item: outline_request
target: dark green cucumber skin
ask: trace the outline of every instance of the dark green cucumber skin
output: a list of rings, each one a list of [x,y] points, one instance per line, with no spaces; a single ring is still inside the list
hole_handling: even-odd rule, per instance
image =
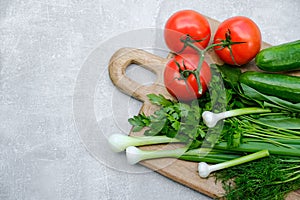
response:
[[[296,70],[300,70],[300,40],[296,40],[298,41],[295,41],[279,45],[270,47],[262,50],[257,54],[255,58],[255,62],[259,69],[270,72],[291,71]]]
[[[264,94],[272,96],[275,96],[293,103],[299,103],[300,101],[300,77],[292,76],[283,74],[279,74],[262,72],[251,71],[247,71],[247,72],[242,73],[239,78],[240,83],[242,83]]]

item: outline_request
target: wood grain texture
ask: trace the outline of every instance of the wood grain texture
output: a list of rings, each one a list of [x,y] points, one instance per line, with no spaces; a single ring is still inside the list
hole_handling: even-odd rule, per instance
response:
[[[173,98],[166,90],[163,83],[163,73],[165,65],[172,56],[171,52],[168,58],[162,58],[140,49],[130,48],[123,48],[119,50],[111,57],[109,65],[109,74],[112,81],[117,88],[124,93],[137,99],[143,102],[143,107],[139,110],[147,115],[151,115],[158,108],[150,103],[146,95],[152,93],[164,95],[166,98],[173,99]],[[139,163],[175,181],[195,190],[200,192],[213,198],[217,197],[221,197],[224,192],[220,183],[215,181],[213,177],[203,179],[198,176],[197,169],[197,163],[168,158],[161,159],[149,160]],[[126,76],[126,69],[132,64],[136,64],[156,74],[157,77],[155,82],[151,85],[147,86],[140,84]],[[146,150],[169,149],[178,147],[178,145],[172,144],[168,144],[166,145],[156,145],[141,147],[141,148]],[[205,58],[208,63],[213,63],[222,64],[222,61],[215,55],[213,51],[209,51]],[[259,70],[255,65],[254,60],[248,64],[241,67],[242,71],[252,70],[259,71]],[[300,190],[298,190],[289,194],[286,199],[291,200],[300,199]],[[212,31],[212,35],[213,35],[219,23],[219,22],[210,18],[207,18],[210,24]],[[129,135],[142,135],[144,130],[137,133],[131,131]],[[262,42],[262,49],[270,46],[269,44]],[[299,71],[289,73],[292,75],[296,75],[300,76],[300,71]]]

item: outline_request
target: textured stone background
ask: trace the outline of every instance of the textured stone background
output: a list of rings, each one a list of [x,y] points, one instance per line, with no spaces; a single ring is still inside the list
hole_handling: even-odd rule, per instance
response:
[[[255,20],[261,29],[263,40],[274,45],[294,40],[299,39],[300,1],[283,0],[273,1],[269,0],[241,1],[219,0],[191,1],[187,4],[182,1],[102,0],[81,1],[73,0],[51,1],[25,0],[0,0],[0,7],[0,190],[0,199],[28,199],[32,200],[55,199],[86,199],[90,200],[99,199],[210,199],[202,195],[155,173],[132,173],[124,172],[99,162],[85,149],[75,124],[73,112],[73,101],[74,89],[77,77],[84,62],[93,50],[99,47],[103,42],[124,32],[142,28],[156,27],[161,29],[164,21],[171,12],[177,9],[193,7],[203,14],[221,21],[231,16],[238,15],[245,15]],[[105,98],[112,98],[108,94],[114,88],[107,77],[99,85],[107,88],[100,94],[90,94],[96,96],[95,115],[100,122],[100,129],[113,133],[121,129],[113,124],[126,122],[126,117],[116,120],[110,107],[103,104]],[[136,114],[141,104],[131,99],[128,104],[129,113]],[[128,131],[128,125],[124,125],[124,132]]]

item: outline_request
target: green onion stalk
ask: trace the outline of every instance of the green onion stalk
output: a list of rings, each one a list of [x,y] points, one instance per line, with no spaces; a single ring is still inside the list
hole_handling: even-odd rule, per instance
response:
[[[186,147],[181,147],[176,149],[166,150],[142,150],[136,147],[152,144],[160,144],[174,142],[178,142],[178,140],[170,138],[166,136],[144,136],[139,139],[137,137],[127,136],[119,134],[115,134],[109,137],[109,143],[113,142],[113,144],[110,144],[113,150],[118,149],[125,149],[127,158],[130,164],[135,164],[141,161],[145,160],[163,158],[176,158],[189,161],[197,162],[220,163],[234,159],[238,158],[244,155],[258,152],[263,150],[267,150],[271,155],[275,155],[283,157],[292,158],[296,159],[300,157],[300,143],[294,144],[288,144],[291,146],[289,148],[275,145],[270,143],[266,143],[259,141],[254,141],[248,140],[238,146],[239,147],[229,148],[226,142],[221,142],[217,144],[212,148],[203,148],[189,149]],[[114,142],[118,140],[118,143]],[[136,146],[130,146],[134,144]],[[119,137],[119,139],[115,138]]]

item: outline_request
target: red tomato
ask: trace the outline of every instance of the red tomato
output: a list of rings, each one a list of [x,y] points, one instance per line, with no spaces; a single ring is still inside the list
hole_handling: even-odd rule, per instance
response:
[[[234,44],[230,45],[232,52],[232,56],[228,47],[220,48],[222,47],[215,47],[214,49],[217,55],[226,63],[233,65],[242,65],[247,63],[253,59],[260,50],[262,41],[261,37],[261,33],[257,25],[250,19],[246,17],[241,16],[237,16],[228,19],[221,23],[218,27],[214,37],[214,44],[219,43],[223,40],[229,39],[233,42],[245,42],[240,44]],[[234,61],[232,58],[233,55]]]
[[[170,17],[166,23],[164,31],[164,37],[166,44],[170,50],[176,52],[176,53],[180,52],[183,48],[184,44],[179,40],[184,37],[189,36],[194,40],[203,40],[195,43],[199,48],[205,48],[208,44],[210,40],[211,33],[210,26],[206,18],[199,13],[195,11],[191,10],[183,10],[177,12]],[[195,52],[191,47],[187,47],[184,52],[185,53]]]
[[[200,73],[200,82],[202,86],[202,94],[198,94],[198,84],[196,78],[193,74],[186,75],[186,80],[182,79],[182,74],[181,76],[180,71],[185,69],[189,70],[193,70],[197,68],[199,61],[199,56],[196,54],[181,54],[177,55],[167,63],[164,73],[164,83],[168,92],[173,96],[179,100],[186,101],[190,101],[200,97],[207,91],[208,85],[211,79],[211,73],[210,68],[206,62],[204,61],[201,68]],[[179,70],[179,68],[177,64],[181,65]]]

